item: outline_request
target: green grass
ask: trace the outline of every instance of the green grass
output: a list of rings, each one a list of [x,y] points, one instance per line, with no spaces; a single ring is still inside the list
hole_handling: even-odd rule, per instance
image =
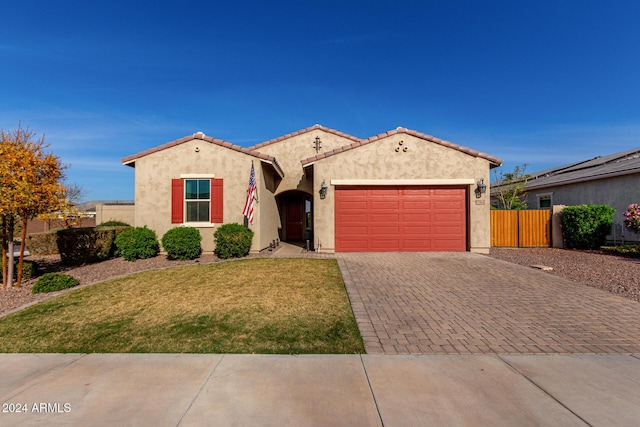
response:
[[[249,259],[223,263],[182,267],[140,273],[77,290],[30,307],[0,320],[0,352],[127,353],[257,353],[296,354],[364,353],[364,346],[351,310],[336,260],[300,259]]]

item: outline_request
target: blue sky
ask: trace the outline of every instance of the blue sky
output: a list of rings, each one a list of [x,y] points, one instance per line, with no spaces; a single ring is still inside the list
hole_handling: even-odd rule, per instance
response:
[[[317,123],[363,138],[402,126],[503,158],[506,171],[526,162],[530,172],[640,146],[640,1],[452,1],[198,1],[20,1],[4,2],[0,32],[0,128],[10,130],[21,124],[46,137],[51,149],[67,166],[68,181],[85,188],[85,199],[134,199],[133,169],[120,165],[121,158],[199,131],[246,147]]]

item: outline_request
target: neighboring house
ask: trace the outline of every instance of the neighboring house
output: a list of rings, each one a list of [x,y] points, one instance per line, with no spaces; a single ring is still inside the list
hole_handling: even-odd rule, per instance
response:
[[[134,201],[120,200],[114,200],[112,201],[103,201],[97,202],[94,206],[96,224],[101,224],[110,221],[119,221],[131,225],[135,223],[135,208]]]
[[[363,140],[319,125],[311,127],[247,148],[197,133],[122,159],[124,165],[135,167],[135,225],[152,228],[161,236],[170,228],[181,225],[197,227],[203,237],[203,249],[207,251],[214,249],[213,235],[215,227],[223,223],[243,223],[243,213],[252,162],[255,167],[257,194],[253,224],[248,225],[255,233],[251,251],[263,250],[278,240],[309,243],[310,247],[324,251],[461,251],[488,252],[490,245],[490,207],[487,194],[477,193],[479,183],[489,183],[489,170],[502,164],[499,158],[401,127]]]
[[[526,187],[528,208],[533,209],[545,209],[555,205],[579,205],[588,204],[609,205],[615,209],[613,230],[608,239],[617,241],[626,240],[638,240],[638,236],[624,227],[623,222],[624,218],[623,213],[631,203],[640,203],[640,148],[634,149],[605,156],[601,156],[588,160],[529,174],[529,178]],[[493,192],[499,187],[494,183]]]

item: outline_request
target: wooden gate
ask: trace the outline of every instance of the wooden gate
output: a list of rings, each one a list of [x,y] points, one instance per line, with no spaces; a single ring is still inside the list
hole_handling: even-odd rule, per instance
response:
[[[550,210],[491,210],[491,247],[551,247],[551,215]]]

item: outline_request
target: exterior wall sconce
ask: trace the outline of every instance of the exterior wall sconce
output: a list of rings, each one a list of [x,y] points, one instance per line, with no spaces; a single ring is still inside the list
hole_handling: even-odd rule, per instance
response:
[[[326,198],[328,188],[326,184],[324,178],[323,181],[320,187],[319,191],[320,199],[325,199],[325,196]]]
[[[477,188],[476,186],[475,192],[476,198],[480,198],[482,195],[486,193],[486,188],[487,188],[483,178],[481,178],[477,183]]]

